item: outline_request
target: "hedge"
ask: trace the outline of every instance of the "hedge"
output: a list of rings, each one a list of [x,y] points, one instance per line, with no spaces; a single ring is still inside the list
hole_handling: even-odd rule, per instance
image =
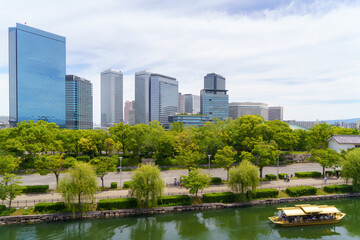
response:
[[[269,188],[267,189],[257,189],[255,192],[251,190],[247,191],[246,195],[248,199],[265,198],[276,198],[278,196],[279,192],[277,189]]]
[[[316,172],[316,171],[314,172],[295,172],[295,176],[299,178],[317,178],[322,176],[322,173],[320,172]]]
[[[110,188],[113,189],[117,189],[117,182],[111,182]]]
[[[221,184],[222,181],[220,177],[212,177],[211,180],[211,184]]]
[[[77,158],[75,158],[79,161],[88,162],[90,161],[90,156],[77,156]]]
[[[43,202],[45,203],[39,203],[35,204],[34,209],[36,212],[53,211],[57,212],[62,211],[65,209],[65,205],[64,202],[47,203]]]
[[[5,209],[6,211],[6,206],[4,205],[0,205],[0,213],[4,211]]]
[[[137,202],[136,198],[116,198],[114,199],[102,199],[98,201],[97,208],[98,210],[102,209],[107,210],[121,209],[125,209],[136,208],[137,206]]]
[[[49,185],[27,185],[29,186],[24,186],[23,190],[21,191],[24,193],[43,193],[48,191],[49,189]]]
[[[352,192],[353,190],[351,185],[327,185],[329,186],[324,186],[324,188],[323,188],[325,192],[330,193],[345,193]]]
[[[289,196],[294,197],[302,196],[307,195],[316,195],[317,189],[316,187],[310,186],[301,186],[297,187],[290,187],[286,188],[286,192]]]
[[[124,181],[123,186],[122,188],[125,189],[129,189],[132,183],[132,181]]]
[[[278,175],[279,179],[284,179],[284,176],[288,176],[288,174],[284,173],[279,173]]]
[[[177,195],[175,196],[163,196],[158,199],[158,205],[165,206],[169,206],[186,205],[191,205],[191,200],[190,196],[186,195]]]
[[[336,171],[325,171],[325,175],[326,174],[329,176],[336,176]]]
[[[272,174],[266,174],[265,176],[266,180],[270,180],[268,181],[272,180],[276,180],[277,179],[276,175]]]
[[[216,202],[223,203],[231,203],[235,202],[235,194],[231,192],[225,192],[221,193],[209,193],[203,194],[203,202],[206,203],[218,203]]]

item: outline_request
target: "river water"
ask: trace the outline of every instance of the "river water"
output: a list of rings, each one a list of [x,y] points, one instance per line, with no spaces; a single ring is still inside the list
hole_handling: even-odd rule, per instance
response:
[[[131,217],[77,221],[31,224],[0,226],[0,240],[31,239],[64,239],[68,240],[95,239],[130,239],[145,240],[150,239],[157,240],[164,239],[168,240],[185,239],[207,240],[240,239],[342,239],[360,239],[360,199],[344,199],[339,200],[312,202],[305,203],[326,204],[334,205],[347,214],[341,223],[334,225],[329,225],[286,228],[272,225],[267,217],[277,213],[276,207],[283,206],[292,206],[292,204],[286,204],[258,206],[234,209],[179,213],[175,214],[166,214],[144,217]]]

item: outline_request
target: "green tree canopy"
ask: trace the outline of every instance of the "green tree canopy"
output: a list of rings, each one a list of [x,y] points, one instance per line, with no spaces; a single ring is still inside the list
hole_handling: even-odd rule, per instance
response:
[[[332,132],[331,126],[329,124],[325,123],[320,123],[322,124],[315,124],[309,131],[307,135],[307,139],[308,147],[307,147],[309,150],[314,149],[325,149],[329,146],[327,141],[330,136],[331,136]]]
[[[89,202],[94,203],[95,194],[98,188],[97,183],[96,175],[93,169],[89,163],[77,162],[74,167],[69,169],[68,174],[64,178],[60,180],[58,189],[61,193],[67,205],[71,205],[73,203],[78,203],[79,207],[85,202]]]
[[[229,172],[229,176],[230,176],[228,183],[228,185],[233,191],[239,193],[237,192],[245,193],[246,189],[250,187],[255,191],[260,181],[259,174],[259,168],[251,163],[251,162],[247,160],[243,160],[237,167],[232,167]]]
[[[227,172],[227,180],[228,178],[228,172],[231,165],[236,161],[235,159],[236,153],[232,147],[230,146],[226,146],[218,150],[215,156],[215,158],[213,162],[214,163],[218,166],[225,169]]]
[[[114,164],[113,159],[106,157],[94,157],[90,162],[94,167],[95,168],[95,172],[102,182],[102,188],[104,188],[104,177],[111,171],[115,171],[116,169]]]
[[[182,175],[182,185],[187,189],[189,189],[189,191],[191,194],[195,194],[196,198],[199,190],[203,191],[202,190],[210,186],[211,177],[207,176],[206,174],[202,173],[197,169],[191,169],[188,176]]]
[[[275,164],[277,159],[280,155],[280,151],[276,149],[276,143],[274,142],[266,143],[268,142],[260,142],[255,145],[253,150],[252,152],[257,159],[256,163],[259,167],[260,172],[260,176],[262,179],[262,173],[263,167],[267,166],[271,164]]]
[[[9,200],[9,208],[11,208],[11,204],[13,199],[14,199],[22,194],[23,187],[20,184],[23,182],[20,182],[21,177],[17,176],[14,174],[5,174],[2,179],[0,183],[0,199],[4,201],[5,200]]]
[[[352,182],[353,188],[356,191],[360,191],[360,149],[358,148],[348,152],[345,156],[345,159],[341,162],[342,167],[342,171],[341,176],[346,179],[346,181],[350,180],[351,178]]]
[[[326,149],[314,149],[311,151],[311,155],[310,159],[317,162],[322,166],[323,170],[323,175],[325,178],[325,168],[329,168],[335,166],[339,163],[340,159],[340,155],[334,150],[328,148]]]
[[[130,195],[137,198],[138,205],[142,207],[153,207],[157,205],[157,200],[162,194],[165,187],[165,183],[161,177],[160,169],[156,166],[148,165],[141,165],[138,169],[134,171],[133,175],[131,177],[132,182],[130,188]]]
[[[10,155],[6,155],[4,156],[0,156],[0,175],[4,175],[8,173],[12,173],[13,171],[17,169],[21,161],[20,159]]]
[[[58,187],[59,180],[59,176],[61,171],[64,166],[64,162],[63,155],[57,154],[53,154],[55,155],[40,155],[36,157],[35,162],[35,168],[39,171],[40,175],[46,175],[51,172],[55,174],[57,185]]]

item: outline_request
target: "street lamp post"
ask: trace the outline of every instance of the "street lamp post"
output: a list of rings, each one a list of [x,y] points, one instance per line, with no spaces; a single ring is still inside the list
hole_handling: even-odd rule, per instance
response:
[[[208,165],[209,171],[208,169],[209,175],[210,177],[210,161],[211,155],[208,155],[209,163],[209,167]]]
[[[120,182],[119,186],[121,189],[121,179],[122,165],[122,161],[123,157],[119,157],[120,163],[120,170],[119,174],[120,176]]]

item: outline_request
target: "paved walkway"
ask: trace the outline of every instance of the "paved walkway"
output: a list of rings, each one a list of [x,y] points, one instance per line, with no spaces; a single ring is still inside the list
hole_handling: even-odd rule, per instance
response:
[[[261,182],[259,188],[275,188],[281,190],[283,190],[291,186],[314,186],[319,188],[325,185],[340,184],[344,184],[345,182],[342,178],[338,179],[336,177],[328,179],[326,184],[323,179],[314,179],[310,178],[306,179],[292,179],[289,183],[282,180],[270,181]],[[18,197],[13,201],[12,205],[15,207],[29,207],[33,206],[39,202],[52,202],[63,201],[61,194],[51,191],[53,192],[41,194],[24,194]],[[96,200],[100,199],[113,198],[119,198],[128,196],[129,190],[110,190],[108,191],[103,191],[96,194]],[[164,195],[174,195],[189,194],[188,190],[177,186],[176,187],[172,185],[165,188]],[[217,192],[225,192],[231,190],[224,184],[219,185],[213,185],[198,194],[201,195],[204,193]],[[0,204],[4,204],[4,202],[0,202]]]

